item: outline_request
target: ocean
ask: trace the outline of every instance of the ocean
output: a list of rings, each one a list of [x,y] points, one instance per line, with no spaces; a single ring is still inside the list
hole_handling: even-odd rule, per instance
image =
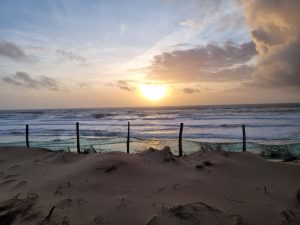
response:
[[[80,139],[82,148],[89,148],[89,146],[99,151],[126,150],[125,146],[127,135],[127,123],[130,122],[131,145],[134,151],[142,150],[151,146],[159,148],[169,144],[176,152],[180,123],[184,123],[183,135],[184,147],[195,150],[199,149],[199,143],[207,143],[240,144],[242,140],[242,124],[246,125],[247,144],[274,145],[289,145],[298,151],[300,140],[300,104],[262,104],[258,105],[230,105],[208,106],[166,107],[131,108],[58,109],[32,110],[0,110],[0,146],[11,145],[25,146],[25,125],[29,124],[29,133],[30,145],[56,149],[67,148],[74,152],[76,148],[76,122],[80,123]]]

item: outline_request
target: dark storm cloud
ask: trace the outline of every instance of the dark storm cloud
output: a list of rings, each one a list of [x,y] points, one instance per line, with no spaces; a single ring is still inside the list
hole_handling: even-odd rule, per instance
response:
[[[4,40],[0,38],[0,56],[8,58],[15,60],[26,60],[28,57],[25,53],[23,49],[19,46],[11,42]]]
[[[82,63],[86,61],[86,58],[82,56],[72,52],[61,49],[57,49],[56,53],[61,56],[68,60],[73,61],[81,62]]]
[[[195,48],[184,50],[179,50],[171,52],[166,52],[160,55],[155,56],[152,64],[149,69],[147,76],[148,79],[161,80],[173,82],[206,81],[225,81],[249,79],[252,69],[251,67],[245,64],[257,54],[254,44],[251,42],[238,45],[228,41],[226,44],[222,46],[214,44],[210,44],[206,46],[199,46]]]
[[[31,89],[40,89],[45,88],[52,91],[59,91],[61,90],[59,86],[58,82],[56,79],[45,76],[39,76],[36,78],[31,77],[28,73],[24,72],[17,72],[11,76],[7,76],[2,79],[2,81],[13,85],[25,87]]]
[[[259,86],[282,87],[288,87],[295,88],[300,90],[300,66],[299,62],[300,52],[300,40],[288,44],[288,45],[283,48],[277,51],[270,53],[265,53],[263,58],[260,61],[255,71],[253,84]]]
[[[300,53],[300,19],[299,15],[300,9],[300,1],[296,0],[282,1],[258,0],[242,0],[245,6],[245,15],[247,23],[251,29],[251,37],[259,53],[259,60],[253,75],[253,82],[246,84],[251,86],[272,87],[285,87],[300,90],[300,67],[299,63]]]

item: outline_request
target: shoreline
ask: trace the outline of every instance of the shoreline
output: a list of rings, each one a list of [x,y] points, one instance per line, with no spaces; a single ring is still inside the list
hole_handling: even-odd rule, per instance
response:
[[[13,222],[7,224],[125,224],[158,224],[192,224],[196,221],[206,224],[296,224],[300,222],[300,203],[297,199],[297,192],[300,188],[300,164],[270,162],[255,154],[247,152],[240,153],[214,152],[197,152],[179,158],[172,155],[166,147],[162,152],[153,149],[137,154],[128,154],[121,152],[112,152],[97,154],[83,154],[56,152],[38,148],[0,148],[0,208],[10,203],[11,207],[0,212],[0,220],[13,218]]]

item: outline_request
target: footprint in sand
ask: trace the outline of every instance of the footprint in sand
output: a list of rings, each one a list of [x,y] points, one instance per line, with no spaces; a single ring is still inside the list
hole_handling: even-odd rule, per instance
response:
[[[119,206],[118,204],[117,208],[121,208],[126,207],[130,204],[132,203],[132,201],[128,199],[122,198],[118,198],[119,202]]]
[[[38,163],[42,162],[43,160],[40,158],[36,158],[32,161],[36,164],[35,165]]]
[[[59,202],[55,205],[56,208],[60,208],[61,209],[70,207],[73,200],[68,198],[69,199],[64,199]]]
[[[10,179],[8,180],[4,180],[4,181],[0,183],[0,185],[3,185],[11,183],[17,180],[13,179]]]
[[[87,202],[87,201],[80,199],[82,198],[74,199],[66,198],[68,199],[64,199],[56,204],[55,207],[58,208],[62,209],[67,208],[74,206],[76,206],[80,208],[84,208],[83,207]]]
[[[17,163],[16,165],[11,166],[9,169],[14,169],[20,167]]]
[[[190,225],[198,224],[205,225],[212,225],[229,224],[248,225],[240,215],[231,216],[220,210],[206,204],[202,202],[198,202],[184,205],[179,205],[169,209],[161,208],[163,209],[146,224],[149,225],[159,225],[170,224],[177,225],[181,224]]]
[[[2,179],[5,180],[15,178],[21,175],[19,174],[11,174],[6,176]]]
[[[23,199],[19,198],[20,194],[18,194],[13,197],[12,198],[5,201],[0,202],[1,215],[0,220],[0,224],[10,225],[16,222],[21,225],[20,221],[25,220],[29,221],[35,219],[37,214],[37,213],[32,210],[33,206],[36,202],[39,197],[36,193],[31,193],[26,196],[27,197]]]
[[[101,225],[107,224],[107,220],[106,222],[102,215],[101,215],[94,217],[94,220],[90,223],[88,224],[92,224]]]
[[[16,181],[17,180],[13,178],[15,178],[21,175],[19,174],[9,174],[11,175],[7,175],[2,178],[3,181],[0,183],[0,185],[5,185]],[[4,176],[4,173],[3,174]]]
[[[288,209],[286,209],[281,212],[282,224],[285,225],[294,225],[299,224],[300,221],[298,220],[297,219],[295,214],[292,210]]]
[[[27,183],[27,181],[23,181],[19,182],[17,185],[16,184],[14,188],[19,188],[24,187]]]
[[[67,188],[71,187],[71,182],[69,181],[65,181],[61,182],[56,188],[56,190],[54,194],[55,195],[63,195],[63,191]]]

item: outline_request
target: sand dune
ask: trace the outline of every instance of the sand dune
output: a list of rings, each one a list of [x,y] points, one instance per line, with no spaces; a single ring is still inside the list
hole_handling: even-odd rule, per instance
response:
[[[299,164],[278,163],[267,161],[257,155],[251,153],[199,152],[179,158],[173,156],[166,147],[165,151],[150,150],[140,154],[127,154],[119,152],[96,154],[83,154],[51,152],[43,149],[7,148],[0,148],[0,224],[70,224],[74,225],[95,224],[127,224],[135,225],[146,224],[150,225],[187,224],[253,225],[300,224],[300,203],[296,193],[300,188],[300,168]]]

